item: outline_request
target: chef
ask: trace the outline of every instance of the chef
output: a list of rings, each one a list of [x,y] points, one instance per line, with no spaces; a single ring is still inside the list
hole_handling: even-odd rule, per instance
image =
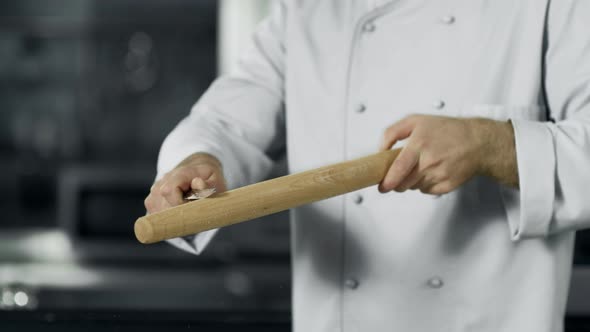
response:
[[[379,186],[292,209],[293,322],[295,331],[395,331],[562,332],[570,274],[575,230],[590,226],[590,21],[590,1],[580,0],[373,0],[276,1],[272,14],[261,23],[247,51],[242,55],[237,71],[217,79],[185,118],[164,141],[158,163],[158,178],[145,202],[149,214],[182,203],[184,191],[209,187],[226,190],[263,180],[273,165],[272,155],[287,146],[289,172],[297,172],[370,154],[395,145],[404,148]],[[215,232],[209,231],[192,238],[171,240],[175,245],[193,253],[201,252]]]

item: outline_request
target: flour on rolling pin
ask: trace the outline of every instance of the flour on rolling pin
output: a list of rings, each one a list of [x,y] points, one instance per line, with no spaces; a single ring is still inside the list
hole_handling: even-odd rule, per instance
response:
[[[201,190],[194,189],[186,193],[184,199],[190,201],[198,200],[201,199],[206,198],[210,196],[215,193],[216,189],[214,188],[210,188]]]

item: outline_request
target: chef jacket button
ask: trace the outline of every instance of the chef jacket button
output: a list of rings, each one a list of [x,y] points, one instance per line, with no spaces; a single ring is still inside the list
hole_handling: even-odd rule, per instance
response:
[[[440,18],[440,21],[441,23],[449,25],[454,23],[456,19],[455,18],[455,17],[451,15],[447,15]]]
[[[354,203],[358,205],[362,203],[363,201],[363,196],[359,194],[355,194],[353,198]]]
[[[362,27],[363,32],[365,32],[366,33],[375,31],[376,27],[374,23],[371,21],[367,21],[369,22],[364,23]]]
[[[345,280],[345,286],[350,289],[357,289],[359,285],[359,281],[353,278],[349,278]]]
[[[519,229],[515,229],[514,231],[513,229],[513,237],[517,237],[519,235],[520,231]]]
[[[361,103],[357,105],[355,110],[356,110],[357,113],[363,113],[365,112],[367,108],[366,105]]]
[[[443,287],[444,283],[444,281],[439,277],[433,277],[429,279],[427,283],[429,287],[436,289]]]
[[[445,106],[445,102],[442,100],[437,100],[432,103],[432,107],[436,109],[443,109]]]

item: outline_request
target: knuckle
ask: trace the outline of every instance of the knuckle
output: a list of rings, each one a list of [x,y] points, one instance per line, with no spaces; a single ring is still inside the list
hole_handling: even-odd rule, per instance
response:
[[[439,187],[436,194],[440,195],[441,194],[445,194],[451,191],[453,187],[452,183],[448,182],[443,182]]]
[[[167,198],[173,197],[176,192],[176,185],[172,183],[167,183],[166,185],[162,186],[161,195]]]
[[[175,170],[175,178],[180,178],[190,176],[191,173],[193,173],[193,169],[197,169],[199,167],[182,166]]]
[[[420,151],[424,150],[427,146],[428,144],[428,140],[423,137],[419,136],[414,136],[412,139],[412,146],[419,151]]]
[[[419,166],[421,171],[423,171],[426,169],[427,169],[433,165],[433,163],[432,158],[427,155],[423,154],[421,154],[419,162]]]
[[[451,173],[451,171],[448,166],[442,165],[439,167],[439,171],[437,173],[438,180],[441,182],[447,181],[450,177]]]
[[[150,189],[150,195],[160,195],[161,193],[161,185],[159,184],[154,184]]]
[[[424,166],[424,168],[430,168],[430,167],[438,165],[440,163],[440,159],[437,158],[431,154],[427,153],[422,155],[422,160],[421,160]]]
[[[153,207],[152,200],[151,196],[148,196],[144,201],[144,205],[147,210],[150,211],[152,208]]]
[[[432,175],[432,181],[434,184],[439,183],[446,181],[445,175],[443,173],[439,172],[436,173]]]
[[[160,191],[161,195],[166,196],[170,195],[172,192],[172,185],[168,183],[164,185],[163,184],[161,188],[160,187]]]

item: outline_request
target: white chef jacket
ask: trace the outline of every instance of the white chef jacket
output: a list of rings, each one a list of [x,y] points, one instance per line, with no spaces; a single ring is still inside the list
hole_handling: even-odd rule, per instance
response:
[[[158,163],[160,177],[193,152],[209,152],[221,160],[230,189],[262,180],[274,164],[269,155],[286,144],[290,172],[298,172],[376,152],[385,128],[408,115],[417,113],[458,117],[482,117],[513,122],[521,189],[507,188],[488,178],[476,177],[458,189],[440,197],[414,192],[379,194],[375,186],[292,210],[293,315],[295,331],[404,331],[561,332],[569,281],[575,230],[590,224],[590,0],[436,0],[396,1],[289,0],[277,2],[271,16],[260,25],[236,72],[218,79],[165,141]],[[208,231],[187,242],[177,238],[172,243],[194,253],[203,249],[213,233]]]

